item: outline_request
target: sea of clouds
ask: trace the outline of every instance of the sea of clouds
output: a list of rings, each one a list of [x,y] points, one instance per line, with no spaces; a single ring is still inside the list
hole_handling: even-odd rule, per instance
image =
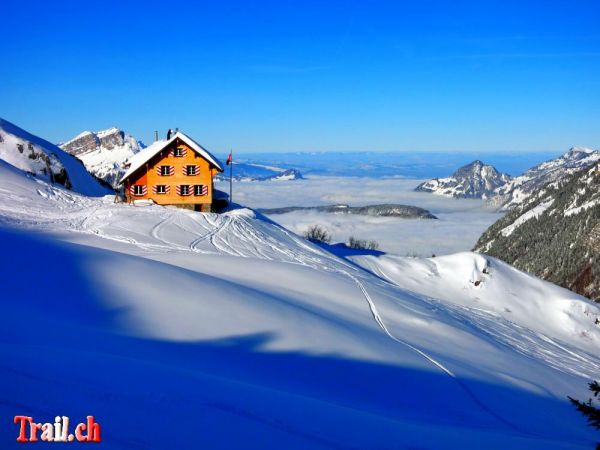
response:
[[[378,178],[329,177],[313,176],[303,180],[254,182],[234,182],[233,201],[252,208],[268,208],[290,206],[310,206],[334,204],[347,204],[353,206],[388,203],[411,205],[425,208],[437,216],[439,220],[415,219],[403,219],[391,217],[377,217],[298,211],[269,217],[273,220],[300,235],[310,226],[317,224],[327,229],[333,237],[332,242],[346,242],[351,235],[357,238],[377,241],[384,252],[402,255],[426,256],[448,254],[471,249],[481,234],[503,215],[486,206],[482,200],[454,199],[412,190],[423,180],[398,177]],[[228,192],[228,182],[219,182],[217,188]]]

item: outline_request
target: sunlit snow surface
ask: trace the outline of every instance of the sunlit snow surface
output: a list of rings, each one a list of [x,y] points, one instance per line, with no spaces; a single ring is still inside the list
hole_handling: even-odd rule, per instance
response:
[[[102,425],[103,444],[110,448],[589,448],[595,437],[565,396],[586,397],[586,383],[598,374],[599,308],[584,298],[518,271],[497,260],[470,253],[427,259],[356,255],[345,261],[244,208],[220,216],[154,206],[138,207],[113,203],[113,197],[91,199],[47,185],[0,162],[0,213],[3,285],[0,337],[0,409],[2,446],[17,439],[12,416],[24,413],[49,422],[57,415],[70,415],[73,421],[92,413]]]

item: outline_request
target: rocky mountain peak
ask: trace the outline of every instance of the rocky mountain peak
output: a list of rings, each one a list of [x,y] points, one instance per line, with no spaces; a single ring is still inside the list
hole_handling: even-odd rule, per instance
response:
[[[80,159],[90,172],[118,189],[118,181],[123,173],[123,163],[144,148],[144,144],[117,127],[107,129],[95,132],[85,131],[74,138],[60,145],[62,149]]]
[[[75,156],[79,156],[96,150],[100,147],[108,150],[112,150],[116,147],[121,147],[125,144],[126,136],[123,131],[115,127],[96,132],[84,131],[74,138],[60,145],[62,149]]]
[[[491,196],[495,189],[507,183],[510,179],[509,175],[498,172],[496,168],[490,165],[487,165],[480,160],[476,160],[466,165],[461,167],[452,174],[452,176],[445,178],[437,178],[420,184],[415,190],[425,192],[429,192],[457,198],[487,198]]]
[[[111,150],[117,147],[123,146],[125,142],[125,134],[122,130],[113,127],[109,129],[97,132],[96,134],[100,142],[100,146],[105,148]]]

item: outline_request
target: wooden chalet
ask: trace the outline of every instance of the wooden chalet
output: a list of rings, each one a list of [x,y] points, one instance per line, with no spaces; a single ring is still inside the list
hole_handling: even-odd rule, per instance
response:
[[[224,170],[218,159],[185,134],[178,131],[173,136],[166,140],[157,141],[145,149],[136,154],[130,161],[130,166],[119,182],[123,185],[126,200],[130,203],[136,200],[151,200],[160,205],[173,205],[185,207],[198,211],[211,212],[215,194],[213,179],[216,174]]]

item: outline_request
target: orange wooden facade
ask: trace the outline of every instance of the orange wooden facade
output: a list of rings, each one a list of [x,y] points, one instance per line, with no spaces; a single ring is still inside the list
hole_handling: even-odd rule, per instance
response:
[[[199,211],[210,211],[213,200],[214,188],[213,177],[218,173],[218,169],[201,155],[196,152],[180,139],[175,139],[174,141],[149,160],[141,167],[124,180],[124,191],[127,201],[150,199],[161,205],[187,205]],[[194,167],[195,174],[189,174],[188,166]],[[188,186],[188,192],[182,186]],[[176,155],[184,152],[183,156]],[[164,166],[169,169],[160,169]]]

